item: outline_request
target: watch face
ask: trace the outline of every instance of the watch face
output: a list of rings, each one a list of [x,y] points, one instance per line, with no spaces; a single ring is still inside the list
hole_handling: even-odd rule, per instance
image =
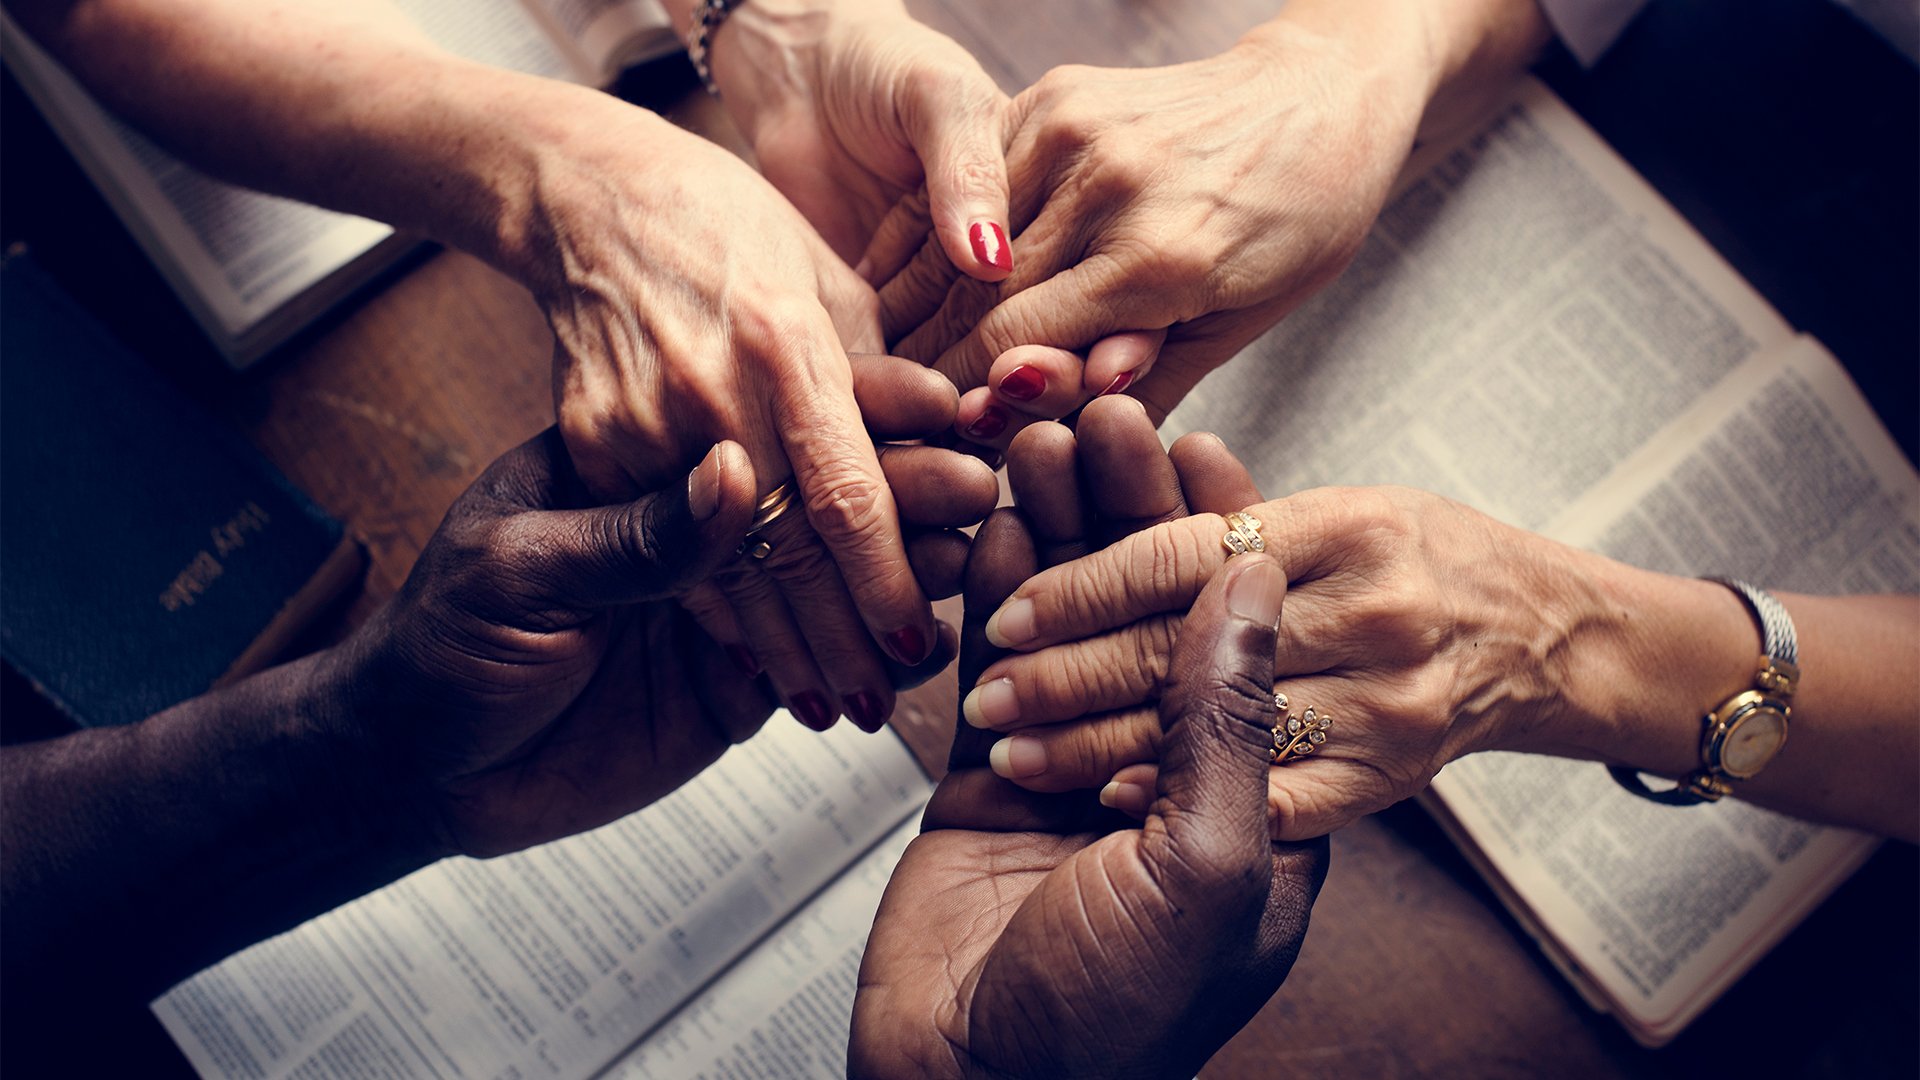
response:
[[[1719,756],[1722,770],[1737,778],[1745,779],[1757,774],[1781,749],[1787,736],[1787,724],[1784,716],[1772,707],[1762,706],[1751,709],[1736,719],[1721,744]]]

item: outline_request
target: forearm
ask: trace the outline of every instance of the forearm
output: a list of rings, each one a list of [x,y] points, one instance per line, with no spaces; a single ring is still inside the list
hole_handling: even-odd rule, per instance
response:
[[[1526,735],[1524,748],[1594,757],[1677,778],[1699,767],[1703,715],[1732,695],[1751,686],[1761,638],[1750,613],[1731,591],[1715,583],[1648,572],[1579,552],[1569,570],[1587,583],[1582,616],[1565,649],[1566,713]],[[1780,596],[1796,623],[1802,679],[1794,698],[1789,738],[1780,753],[1757,777],[1735,784],[1735,796],[1789,813],[1912,840],[1920,823],[1920,712],[1916,711],[1914,672],[1920,671],[1920,598],[1889,596]]]
[[[93,730],[0,751],[0,775],[7,811],[0,827],[0,892],[4,897],[5,974],[11,985],[35,987],[34,1000],[70,1003],[69,988],[105,1009],[135,1007],[199,968],[419,867],[441,852],[419,806],[402,805],[410,786],[382,773],[387,761],[339,715],[339,656],[331,651],[298,661],[126,727]]]
[[[602,111],[621,110],[634,122],[648,115],[591,90],[468,62],[438,48],[384,0],[351,0],[321,5],[282,0],[9,0],[9,11],[107,105],[205,171],[254,187],[385,221],[474,253],[516,273],[528,263],[544,156]]]

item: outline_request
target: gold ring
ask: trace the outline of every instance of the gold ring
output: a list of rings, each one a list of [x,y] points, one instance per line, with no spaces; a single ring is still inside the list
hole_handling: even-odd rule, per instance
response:
[[[1266,545],[1260,534],[1261,522],[1250,514],[1242,512],[1235,512],[1224,516],[1230,530],[1223,536],[1221,543],[1228,552],[1229,559],[1235,555],[1265,551]]]
[[[1333,721],[1331,716],[1310,705],[1299,715],[1292,714],[1287,696],[1276,689],[1273,696],[1273,703],[1277,713],[1276,722],[1272,730],[1273,746],[1270,752],[1270,761],[1277,766],[1312,754],[1327,742]]]
[[[764,560],[773,553],[773,545],[760,535],[790,511],[796,502],[796,494],[790,481],[780,484],[760,500],[744,538],[735,554],[751,557],[756,560]]]

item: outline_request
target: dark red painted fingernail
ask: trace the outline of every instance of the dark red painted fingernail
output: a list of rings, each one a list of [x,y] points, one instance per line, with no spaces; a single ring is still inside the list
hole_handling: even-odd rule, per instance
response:
[[[924,634],[916,627],[910,626],[894,631],[886,636],[886,642],[890,650],[898,660],[909,665],[917,664],[925,660],[928,654],[928,647]]]
[[[728,655],[738,668],[751,677],[759,677],[762,673],[762,669],[753,653],[745,645],[733,644],[725,647]]]
[[[1134,375],[1133,371],[1125,371],[1116,376],[1108,386],[1103,390],[1099,396],[1108,396],[1123,392],[1133,381]]]
[[[809,691],[794,695],[792,702],[794,711],[803,724],[816,731],[826,731],[832,726],[835,714],[830,710],[824,698],[819,694]]]
[[[847,714],[859,728],[869,733],[879,732],[885,721],[880,700],[876,695],[868,691],[862,691],[842,698]]]
[[[1005,396],[1018,401],[1029,401],[1038,397],[1045,391],[1046,381],[1043,374],[1031,366],[1022,365],[1007,374],[999,383],[999,391]]]
[[[977,439],[992,439],[998,437],[1008,425],[1008,415],[996,406],[988,406],[975,421],[970,424],[966,430],[968,436]]]
[[[1012,269],[1010,246],[1000,225],[992,222],[975,222],[970,226],[969,239],[975,258],[984,265],[1008,272]]]

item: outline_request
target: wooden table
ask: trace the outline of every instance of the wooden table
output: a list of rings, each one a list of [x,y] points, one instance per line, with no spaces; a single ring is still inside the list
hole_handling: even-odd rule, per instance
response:
[[[1645,1052],[1577,998],[1423,814],[1406,804],[1357,823],[1334,837],[1333,867],[1302,957],[1287,986],[1207,1069],[1206,1076],[1450,1076],[1915,1075],[1920,867],[1913,848],[1893,844],[1671,1048]],[[523,291],[469,256],[431,254],[317,332],[245,377],[227,376],[198,344],[190,324],[8,83],[6,186],[12,207],[53,205],[61,212],[9,223],[5,239],[29,239],[43,264],[156,363],[242,429],[300,486],[365,540],[372,560],[365,588],[315,642],[344,633],[395,592],[452,498],[496,455],[551,423],[549,331]],[[918,14],[976,51],[991,74],[1014,91],[1056,63],[1159,64],[1214,53],[1273,10],[1273,0],[915,0]],[[1833,343],[1842,357],[1892,356],[1892,368],[1855,372],[1871,395],[1897,403],[1890,422],[1912,454],[1912,364],[1911,303],[1879,312],[1880,337],[1850,348],[1822,321],[1856,321],[1881,288],[1901,289],[1912,273],[1874,284],[1868,267],[1857,291],[1809,314],[1773,297],[1796,323]],[[951,731],[954,687],[950,675],[910,700],[898,724],[926,760],[941,760]],[[1616,125],[1633,125],[1635,111],[1602,93],[1609,68],[1584,77],[1562,61],[1546,70],[1572,100],[1597,94]],[[1738,263],[1743,241],[1710,213],[1702,226]],[[1759,6],[1833,30],[1825,15],[1784,0]],[[702,128],[717,121],[706,103],[682,99],[675,113]],[[163,1038],[146,1032],[144,1052],[172,1055]],[[1886,180],[1912,200],[1909,177]]]

